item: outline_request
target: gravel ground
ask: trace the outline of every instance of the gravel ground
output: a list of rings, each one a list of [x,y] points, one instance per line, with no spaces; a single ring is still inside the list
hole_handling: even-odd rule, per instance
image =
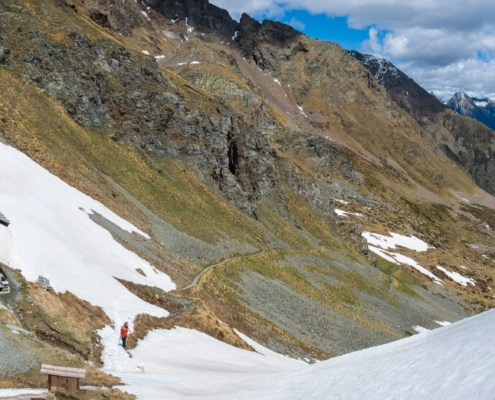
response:
[[[22,340],[22,333],[16,333],[12,330],[0,325],[0,377],[13,377],[18,374],[27,372],[39,361],[30,354],[26,346]]]
[[[108,178],[112,183],[120,192],[124,196],[136,206],[149,220],[154,238],[168,250],[178,255],[183,258],[188,258],[198,266],[202,265],[203,261],[209,262],[218,258],[223,255],[238,252],[247,252],[255,250],[253,247],[239,247],[228,241],[224,241],[214,246],[203,242],[180,231],[157,216],[123,188],[112,180]],[[114,227],[106,224],[103,227],[107,229],[114,235]],[[97,223],[101,224],[101,219],[92,219]]]
[[[242,274],[242,290],[248,302],[248,308],[262,317],[276,324],[299,339],[333,355],[338,355],[361,349],[386,343],[396,339],[396,337],[372,330],[360,325],[353,320],[323,305],[317,301],[312,300],[295,292],[282,282],[271,280],[256,273]],[[279,348],[273,343],[272,350],[287,354],[287,349]]]
[[[269,279],[252,271],[241,274],[242,282],[238,286],[247,307],[264,318],[273,322],[299,339],[331,354],[338,355],[386,343],[398,339],[396,336],[369,328],[317,301],[301,295],[282,282]],[[410,332],[414,333],[413,326],[417,325],[430,329],[441,327],[434,321],[446,321],[453,322],[468,316],[465,310],[457,303],[460,299],[434,284],[429,284],[428,290],[419,286],[415,289],[418,296],[413,297],[394,290],[389,293],[383,283],[383,275],[376,269],[347,260],[338,254],[331,268],[341,268],[348,271],[359,271],[377,288],[382,288],[384,292],[378,297],[366,292],[358,292],[361,299],[359,307],[360,314],[365,316],[368,321],[380,321],[387,324],[404,337]],[[320,290],[318,283],[313,281],[323,278],[314,276],[302,267],[304,263],[315,265],[315,261],[305,257],[287,260],[291,265],[297,267],[307,280]],[[279,348],[277,343],[271,345],[272,350],[288,354],[287,349]],[[324,279],[330,283],[338,283],[334,275]]]

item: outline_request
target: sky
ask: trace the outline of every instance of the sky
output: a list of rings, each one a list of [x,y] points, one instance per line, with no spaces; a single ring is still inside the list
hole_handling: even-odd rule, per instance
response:
[[[239,3],[228,0],[210,0],[211,3],[228,10],[234,18],[239,19],[243,11],[259,20],[272,19],[289,24],[311,37],[338,43],[347,49],[352,49],[388,59],[427,90],[447,100],[457,91],[463,91],[472,96],[483,97],[495,97],[495,1],[491,0],[334,0],[289,0],[282,2],[267,0],[245,0]]]

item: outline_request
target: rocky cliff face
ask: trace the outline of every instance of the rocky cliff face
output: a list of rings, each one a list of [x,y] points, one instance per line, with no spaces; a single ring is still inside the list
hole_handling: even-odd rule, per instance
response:
[[[486,126],[490,127],[489,113],[477,106],[467,95],[460,93],[455,96],[448,102],[447,107],[456,111],[459,115],[453,114],[446,111],[446,106],[432,94],[427,92],[388,61],[354,51],[350,51],[349,54],[360,61],[386,89],[397,104],[415,118],[422,127],[425,135],[431,136],[435,139],[433,143],[442,146],[446,155],[468,171],[479,186],[491,193],[495,193],[494,156],[492,146],[495,141],[495,132]],[[478,121],[461,117],[464,115],[470,116]]]
[[[495,101],[488,99],[484,99],[472,98],[465,93],[458,92],[445,104],[451,109],[458,113],[458,114],[474,118],[493,130],[495,130]]]
[[[387,60],[364,54],[353,50],[348,52],[348,54],[360,61],[371,73],[376,80],[384,87],[398,105],[412,115],[422,125],[434,122],[436,114],[445,110],[445,106],[433,95],[427,92],[415,82]]]
[[[174,0],[145,0],[144,3],[145,4],[163,15],[171,21],[186,20],[188,24],[203,32],[221,36],[222,37],[228,39],[233,37],[238,29],[239,24],[231,18],[227,11],[209,3],[209,0],[188,0],[179,2]]]

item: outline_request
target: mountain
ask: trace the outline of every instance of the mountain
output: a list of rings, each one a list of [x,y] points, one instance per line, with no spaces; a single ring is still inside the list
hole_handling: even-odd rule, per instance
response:
[[[487,98],[483,99],[473,98],[469,97],[466,93],[458,92],[447,102],[447,106],[459,114],[467,116],[475,119],[486,125],[488,127],[495,130],[495,101]]]
[[[371,55],[365,55],[355,51],[349,51],[348,54],[360,61],[389,93],[392,99],[421,125],[423,131],[422,136],[431,137],[434,144],[468,173],[479,186],[491,193],[495,193],[494,169],[495,165],[494,155],[491,145],[495,139],[495,132],[485,124],[471,119],[467,119],[456,113],[449,111],[447,107],[432,94],[427,92],[410,78],[386,60],[377,58]]]
[[[436,321],[454,322],[494,307],[492,294],[495,214],[495,175],[491,146],[493,131],[471,118],[457,115],[384,60],[363,64],[335,43],[315,40],[277,21],[257,21],[244,13],[239,22],[206,1],[10,0],[0,3],[0,171],[0,211],[11,223],[0,227],[0,263],[14,291],[7,297],[0,296],[0,346],[18,350],[19,362],[0,363],[3,387],[44,387],[46,378],[39,373],[41,363],[88,368],[87,385],[127,385],[126,390],[145,398],[159,397],[167,376],[166,392],[178,398],[192,392],[207,396],[235,397],[247,378],[299,369],[310,363],[398,340],[440,326]],[[126,320],[132,325],[128,353],[117,345],[120,325]]]
[[[347,53],[358,60],[368,69],[379,84],[383,86],[401,108],[402,108],[412,115],[420,124],[424,125],[430,123],[434,120],[434,115],[445,111],[445,106],[433,95],[425,90],[412,79],[405,74],[391,63],[385,59],[363,54],[352,50]]]

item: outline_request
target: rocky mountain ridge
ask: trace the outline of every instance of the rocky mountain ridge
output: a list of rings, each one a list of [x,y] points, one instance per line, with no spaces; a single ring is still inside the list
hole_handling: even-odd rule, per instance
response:
[[[458,114],[474,118],[493,130],[495,130],[495,100],[487,98],[481,99],[468,96],[466,93],[458,92],[446,103],[447,107],[458,113]]]
[[[379,60],[370,55],[364,55],[355,51],[350,51],[349,54],[360,61],[374,75],[379,74],[381,83],[397,104],[415,118],[424,130],[424,134],[433,138],[435,145],[439,146],[445,153],[449,157],[468,172],[479,186],[491,193],[495,192],[495,184],[493,170],[495,164],[492,146],[495,141],[495,132],[485,124],[472,119],[468,119],[447,110],[447,106],[452,108],[452,101],[445,105],[432,94],[427,92],[411,79],[386,60]],[[476,107],[473,102],[468,102],[471,108]]]
[[[173,294],[192,306],[182,315],[163,320],[140,315],[136,329],[143,339],[150,329],[189,326],[233,345],[248,347],[233,331],[233,327],[277,352],[300,358],[321,359],[413,334],[412,326],[436,327],[435,320],[456,320],[494,306],[491,291],[495,215],[493,198],[474,184],[495,191],[491,152],[492,130],[452,112],[399,71],[382,60],[378,61],[345,52],[339,45],[310,38],[277,21],[256,21],[244,13],[238,24],[225,12],[202,0],[123,2],[104,0],[10,0],[0,4],[1,89],[7,95],[0,100],[0,136],[66,182],[99,201],[150,235],[150,240],[133,237],[97,215],[91,219],[109,231],[115,240],[173,278],[178,288]],[[363,235],[388,235],[392,232],[425,242],[427,250],[419,252],[409,248],[369,246]],[[151,303],[170,308],[176,301],[153,289],[126,282],[133,294]],[[477,284],[464,287],[436,266],[468,276]],[[65,329],[56,337],[71,336]]]

